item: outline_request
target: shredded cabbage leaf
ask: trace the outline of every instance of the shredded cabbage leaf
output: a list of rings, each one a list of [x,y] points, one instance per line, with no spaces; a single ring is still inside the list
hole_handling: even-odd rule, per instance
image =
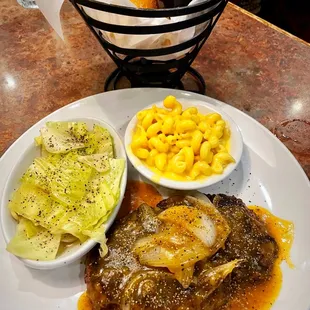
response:
[[[105,172],[109,170],[110,168],[109,157],[105,154],[94,154],[90,155],[79,156],[77,160],[95,169],[96,171],[101,172]]]
[[[103,217],[99,224],[98,222],[98,226],[91,231],[85,231],[83,232],[93,240],[100,244],[99,252],[101,257],[105,257],[108,252],[108,248],[106,244],[107,241],[105,233],[106,228],[103,224],[108,218],[109,214],[106,215],[108,216]]]
[[[49,190],[49,185],[51,180],[50,177],[53,172],[55,169],[54,163],[49,160],[48,159],[48,158],[41,157],[39,158],[35,158],[33,162],[24,174],[22,178],[22,182],[35,185],[44,190],[47,191]]]
[[[78,161],[78,155],[69,153],[63,158],[59,164],[54,170],[52,175],[50,179],[50,186],[52,195],[60,202],[68,204],[72,204],[76,202],[81,199],[85,194],[86,190],[86,186],[92,173],[92,168]]]
[[[41,128],[40,132],[41,134],[42,143],[47,151],[51,153],[67,153],[72,150],[77,149],[84,148],[85,146],[84,140],[85,140],[87,133],[86,125],[80,125],[69,122],[48,122],[45,127]],[[40,138],[36,138],[37,144]]]
[[[108,156],[109,158],[113,158],[114,156],[114,152],[113,141],[111,136],[108,130],[100,126],[94,124],[93,131],[89,134],[88,139],[88,146],[87,144],[88,152],[86,153],[90,154],[94,153],[99,154],[104,154]]]
[[[17,214],[23,218],[27,219],[35,225],[39,225],[50,231],[51,233],[58,234],[62,232],[64,224],[68,219],[73,211],[73,208],[67,208],[67,206],[59,203],[52,198],[52,196],[39,188],[31,184],[26,183],[22,183],[19,189],[15,191],[9,204],[9,209]]]
[[[32,222],[26,219],[21,219],[17,226],[17,232],[15,236],[11,240],[7,246],[7,250],[11,253],[17,256],[22,257],[27,259],[36,260],[36,259],[46,261],[55,259],[60,243],[61,235],[57,234],[52,234],[45,229],[39,226],[35,226]]]
[[[46,127],[50,129],[54,129],[62,133],[67,133],[74,137],[80,141],[84,141],[88,134],[88,131],[86,123],[82,122],[64,122],[66,121],[54,122],[51,121],[46,123]]]
[[[110,158],[109,160],[110,166],[110,170],[106,173],[104,173],[99,176],[100,182],[102,182],[108,185],[109,185],[110,188],[115,199],[118,200],[120,195],[120,184],[122,176],[125,166],[125,159],[118,159]]]
[[[107,251],[105,232],[105,223],[113,210],[118,203],[120,194],[120,184],[125,166],[125,159],[113,159],[114,151],[112,138],[108,130],[97,125],[90,132],[84,122],[48,122],[45,127],[41,129],[41,135],[35,138],[36,145],[40,147],[42,156],[35,159],[21,178],[21,183],[18,189],[14,191],[8,206],[14,219],[18,222],[16,235],[9,244],[7,249],[13,254],[24,258],[42,260],[55,259],[56,255],[62,252],[64,247],[63,243],[78,242],[83,242],[90,238],[101,244],[100,251],[101,255],[105,255]]]

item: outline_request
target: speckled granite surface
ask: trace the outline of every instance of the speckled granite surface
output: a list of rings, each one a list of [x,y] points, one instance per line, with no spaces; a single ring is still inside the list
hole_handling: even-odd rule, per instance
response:
[[[229,4],[193,66],[203,75],[207,84],[207,95],[223,101],[238,108],[256,119],[278,136],[289,148],[297,158],[310,178],[310,46],[258,20]],[[62,9],[62,22],[66,41],[62,42],[52,30],[38,10],[26,10],[19,6],[15,0],[1,0],[0,5],[0,145],[0,155],[25,131],[38,120],[57,109],[78,99],[104,91],[104,80],[115,67],[104,51],[69,2],[65,3]]]

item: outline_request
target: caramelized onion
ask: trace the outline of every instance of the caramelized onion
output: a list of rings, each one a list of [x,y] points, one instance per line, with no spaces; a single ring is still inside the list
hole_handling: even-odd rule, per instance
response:
[[[144,247],[134,248],[135,253],[139,256],[140,263],[146,265],[157,267],[167,267],[171,271],[177,269],[181,269],[184,267],[189,267],[193,265],[198,261],[204,259],[208,254],[208,250],[202,243],[197,240],[191,243],[189,238],[187,244],[174,249],[172,246],[161,246],[155,241],[151,241],[148,245]]]
[[[171,207],[159,214],[158,218],[163,222],[172,223],[179,226],[193,234],[199,240],[208,247],[211,247],[214,243],[216,235],[216,231],[214,223],[209,217],[206,213],[198,209],[185,206],[178,206],[176,207]]]
[[[197,298],[198,296],[203,300],[209,296],[216,288],[218,288],[223,281],[233,270],[235,268],[239,265],[242,260],[238,259],[236,259],[225,264],[217,266],[213,268],[207,268],[201,272],[198,278],[198,287],[201,287],[200,288],[196,293]]]
[[[126,283],[124,287],[123,292],[121,298],[121,309],[135,309],[134,306],[138,304],[142,304],[146,305],[148,301],[148,297],[153,297],[153,302],[157,303],[156,302],[156,294],[160,288],[160,280],[167,283],[171,281],[175,281],[173,275],[166,272],[160,271],[143,271],[132,274]]]
[[[211,202],[203,195],[207,199],[201,199],[191,196],[185,196],[190,205],[180,205],[172,206],[160,213],[157,217],[161,222],[158,232],[138,240],[133,249],[134,252],[139,258],[140,263],[147,266],[160,267],[166,267],[184,287],[188,287],[192,280],[195,263],[212,255],[223,246],[230,231],[228,224]]]
[[[195,198],[207,204],[211,204],[212,206],[212,203],[208,197],[204,194],[198,191],[193,191],[187,195]]]
[[[184,288],[188,288],[192,281],[195,266],[193,265],[190,266],[186,268],[176,269],[170,269],[171,272],[174,273],[175,278],[177,279]]]

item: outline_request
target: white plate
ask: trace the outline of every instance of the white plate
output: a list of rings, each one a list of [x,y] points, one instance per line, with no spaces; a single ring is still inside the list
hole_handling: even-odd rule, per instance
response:
[[[192,93],[180,91],[163,89],[133,89],[105,93],[80,100],[53,113],[31,128],[11,146],[1,159],[0,164],[1,177],[0,182],[0,196],[9,174],[21,153],[27,148],[29,142],[38,130],[48,120],[62,120],[70,118],[91,117],[99,118],[111,123],[122,136],[128,122],[135,113],[154,102],[158,102],[168,95],[173,95],[177,97],[205,101],[219,107],[234,119],[241,129],[244,141],[244,152],[240,163],[236,170],[225,180],[208,188],[207,192],[220,192],[240,197],[247,203],[257,204],[269,209],[276,215],[294,222],[295,226],[295,239],[290,256],[297,267],[293,270],[282,264],[283,282],[280,294],[272,310],[308,310],[310,306],[310,223],[310,184],[305,174],[293,156],[280,141],[271,134],[267,129],[245,114],[230,106],[210,98]],[[75,310],[78,297],[85,288],[83,278],[83,267],[80,263],[50,271],[32,270],[25,267],[21,261],[6,252],[4,239],[0,236],[0,279],[1,310],[56,310],[60,309],[69,310]],[[134,173],[129,171],[129,176],[134,177]]]

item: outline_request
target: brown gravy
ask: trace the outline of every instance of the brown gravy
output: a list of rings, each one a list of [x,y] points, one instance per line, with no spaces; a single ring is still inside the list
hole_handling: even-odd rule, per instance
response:
[[[255,206],[249,206],[260,218],[266,225],[269,233],[276,241],[279,247],[279,256],[269,281],[257,284],[237,292],[235,296],[225,308],[225,310],[269,310],[277,298],[281,288],[282,280],[282,274],[280,265],[283,260],[292,268],[294,267],[290,259],[290,251],[294,237],[294,227],[293,223],[282,219],[275,216],[267,210],[261,207]],[[137,181],[129,181],[127,185],[125,196],[121,209],[118,215],[119,218],[124,216],[132,210],[137,208],[144,202],[153,207],[164,198],[159,193],[152,185]],[[92,310],[91,302],[85,292],[81,296],[78,302],[78,310]]]

